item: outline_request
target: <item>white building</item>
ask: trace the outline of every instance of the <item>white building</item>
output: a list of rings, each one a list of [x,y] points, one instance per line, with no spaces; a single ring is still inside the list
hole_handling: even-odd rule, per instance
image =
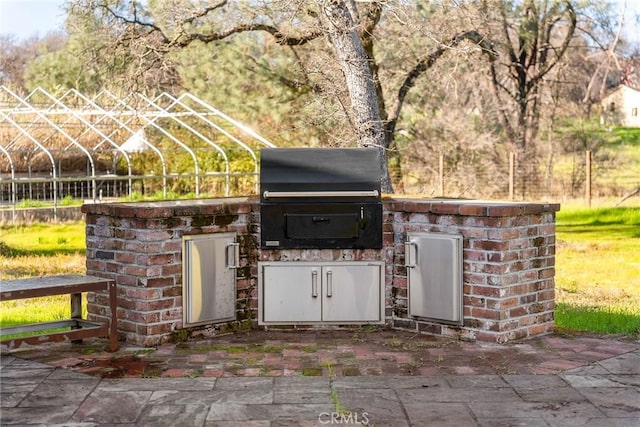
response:
[[[601,102],[603,110],[603,114],[602,119],[604,123],[626,127],[640,127],[640,91],[625,85],[620,85],[612,92],[603,98]]]

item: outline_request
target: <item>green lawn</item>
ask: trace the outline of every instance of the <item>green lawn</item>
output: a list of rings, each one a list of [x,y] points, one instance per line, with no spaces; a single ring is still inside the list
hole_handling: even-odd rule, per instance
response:
[[[85,254],[85,224],[81,222],[70,222],[58,224],[38,223],[29,226],[21,225],[0,227],[0,256],[38,255],[53,257],[62,254],[73,254],[78,253]]]
[[[557,214],[556,298],[557,302],[556,323],[559,329],[622,334],[640,334],[640,207],[625,208],[564,208]],[[59,225],[39,224],[28,226],[10,226],[0,227],[0,280],[43,275],[85,273],[85,223],[68,223]],[[4,302],[0,304],[0,326],[63,318],[69,315],[68,299],[63,296],[43,299]]]
[[[609,333],[640,334],[640,208],[632,208],[563,209],[557,214],[556,298],[557,302],[556,323],[559,328]]]
[[[59,224],[36,224],[28,226],[0,226],[0,280],[60,274],[85,273],[85,224],[81,222]],[[70,317],[71,310],[68,296],[62,295],[50,297],[5,301],[0,303],[0,326],[5,327],[28,323],[65,319]]]

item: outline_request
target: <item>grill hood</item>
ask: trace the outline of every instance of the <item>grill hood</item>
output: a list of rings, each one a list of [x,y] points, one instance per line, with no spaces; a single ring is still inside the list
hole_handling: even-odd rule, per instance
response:
[[[373,192],[376,191],[379,199],[380,191],[380,154],[377,149],[363,148],[342,149],[338,148],[296,148],[292,149],[261,149],[261,160],[260,178],[261,186],[261,201],[270,200],[273,193],[297,193],[299,197],[307,193],[309,197],[320,196],[324,193],[349,192],[338,197],[351,197],[353,202],[363,197],[367,198],[376,197]],[[274,196],[287,199],[285,194]]]

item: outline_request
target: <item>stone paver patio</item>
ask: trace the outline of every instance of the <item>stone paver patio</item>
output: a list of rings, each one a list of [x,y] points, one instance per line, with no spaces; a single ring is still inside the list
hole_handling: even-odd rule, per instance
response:
[[[327,377],[393,375],[422,376],[434,375],[531,374],[553,374],[619,355],[640,348],[640,343],[615,337],[549,335],[529,340],[498,345],[458,341],[446,338],[393,330],[371,330],[362,328],[350,330],[300,331],[253,331],[200,340],[193,340],[150,348],[124,346],[116,353],[107,353],[104,340],[89,340],[81,344],[61,343],[13,351],[14,356],[104,378],[129,377],[184,377],[323,376]]]
[[[572,336],[553,335],[505,345],[478,344],[388,330],[357,330],[343,331],[258,331],[160,346],[152,349],[125,347],[115,353],[106,353],[106,342],[98,340],[78,344],[62,343],[3,353],[1,369],[1,425],[238,426],[316,426],[336,424],[390,426],[640,426],[640,342],[622,337]]]

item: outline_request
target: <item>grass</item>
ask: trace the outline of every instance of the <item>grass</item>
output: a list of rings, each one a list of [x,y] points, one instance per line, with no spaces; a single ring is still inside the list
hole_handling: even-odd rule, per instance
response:
[[[56,297],[36,298],[25,300],[19,300],[3,301],[1,305],[0,326],[5,327],[15,326],[19,325],[57,320],[68,319],[71,313],[69,300],[69,296],[54,296]]]
[[[45,200],[24,199],[15,204],[15,208],[20,209],[47,208],[53,207],[54,205],[53,201]],[[84,203],[82,199],[76,199],[70,196],[66,196],[63,198],[58,200],[57,203],[58,206],[80,206]],[[13,207],[9,205],[3,205],[0,210],[6,210],[13,209]]]
[[[341,414],[347,414],[349,413],[348,409],[344,406],[340,400],[337,390],[332,387],[331,389],[331,393],[332,401],[334,405],[334,409],[336,413]]]
[[[582,124],[574,123],[572,127],[566,128],[561,139],[567,138],[577,140],[582,140],[584,146],[579,144],[580,148],[573,147],[577,150],[559,154],[554,162],[553,168],[555,184],[562,187],[563,194],[570,190],[574,178],[578,181],[575,195],[582,193],[584,189],[583,177],[586,149],[592,150],[592,195],[600,197],[619,197],[632,191],[640,185],[640,128],[626,128],[618,127],[608,130],[603,129],[599,124],[593,123]],[[577,175],[572,178],[573,172]]]
[[[594,172],[596,175],[596,185],[604,185],[621,186],[628,189],[636,188],[640,183],[639,175],[640,173],[640,129],[636,128],[622,128],[618,127],[613,129],[607,143],[602,150],[601,157],[610,159],[615,166],[608,170],[600,172],[597,166]]]
[[[563,208],[557,216],[556,302],[556,322],[558,329],[618,334],[640,334],[640,207],[586,209],[574,207]],[[85,273],[84,222],[60,224],[36,224],[29,226],[0,226],[0,280],[58,274]],[[67,318],[70,311],[67,296],[0,302],[0,326],[4,326]]]
[[[60,274],[85,273],[85,225],[81,222],[59,224],[36,224],[28,226],[0,226],[0,280],[4,280]],[[59,294],[58,296],[6,301],[0,302],[0,328],[24,324],[66,319],[71,315],[69,296]],[[86,316],[86,298],[83,298],[83,311]]]
[[[28,226],[21,225],[15,226],[0,226],[0,280],[4,280],[58,274],[85,273],[85,225],[82,221],[62,224],[49,224],[39,223]]]
[[[29,226],[24,225],[0,226],[0,238],[1,246],[0,253],[3,257],[14,258],[21,255],[54,257],[61,254],[65,255],[72,254],[84,255],[86,249],[85,238],[85,225],[82,221],[56,224],[38,223]]]
[[[605,333],[640,334],[640,207],[629,208],[563,209],[557,215],[556,302],[557,300],[556,323],[560,329],[587,331]]]

